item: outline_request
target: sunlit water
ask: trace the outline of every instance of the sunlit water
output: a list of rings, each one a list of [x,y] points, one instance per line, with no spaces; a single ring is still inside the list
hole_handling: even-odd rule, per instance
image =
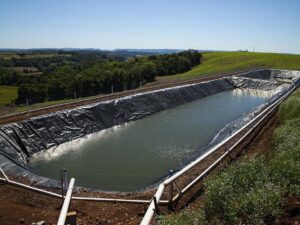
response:
[[[66,168],[70,177],[75,177],[77,186],[97,188],[102,190],[131,191],[146,187],[168,173],[168,170],[180,168],[198,154],[200,149],[208,144],[217,132],[228,123],[238,118],[244,113],[263,103],[272,96],[266,92],[236,89],[231,91],[225,91],[167,110],[155,114],[139,120],[113,127],[61,145],[43,152],[38,153],[31,157],[30,165],[37,174],[58,179],[60,169]]]

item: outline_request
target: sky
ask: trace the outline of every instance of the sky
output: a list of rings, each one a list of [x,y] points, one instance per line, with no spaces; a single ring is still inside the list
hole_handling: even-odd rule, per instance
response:
[[[300,0],[0,0],[0,48],[96,48],[105,49],[128,48],[170,48],[174,49],[243,50],[267,52],[300,53]]]

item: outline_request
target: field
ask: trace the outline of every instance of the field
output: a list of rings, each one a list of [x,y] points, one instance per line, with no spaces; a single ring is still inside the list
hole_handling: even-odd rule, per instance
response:
[[[17,97],[17,90],[18,88],[14,86],[0,86],[0,105],[6,105],[11,103],[11,101],[16,99]]]
[[[241,52],[214,52],[210,53],[203,53],[203,62],[186,73],[170,76],[161,77],[158,82],[168,82],[174,80],[180,80],[191,79],[206,76],[222,73],[232,72],[244,70],[249,70],[257,68],[268,68],[281,69],[300,70],[300,55],[287,54],[267,53]]]
[[[72,55],[70,54],[23,54],[25,55],[14,53],[10,53],[2,52],[4,53],[0,53],[0,59],[9,60],[13,58],[18,59],[24,59],[41,58],[47,58],[56,56],[63,56],[68,57]]]

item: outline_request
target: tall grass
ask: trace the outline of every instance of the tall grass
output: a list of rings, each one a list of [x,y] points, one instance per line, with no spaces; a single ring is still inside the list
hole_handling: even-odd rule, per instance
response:
[[[287,196],[300,196],[300,107],[299,103],[300,97],[300,89],[291,96],[280,106],[279,115],[282,124],[276,130],[272,139],[272,146],[273,150],[271,154],[267,156],[261,155],[243,161],[230,166],[229,168],[210,178],[205,183],[206,187],[203,208],[193,211],[187,210],[174,216],[163,218],[159,221],[159,224],[236,224],[268,224],[274,222],[276,218],[280,217],[283,210],[283,199]],[[191,218],[197,218],[197,220],[191,220]]]

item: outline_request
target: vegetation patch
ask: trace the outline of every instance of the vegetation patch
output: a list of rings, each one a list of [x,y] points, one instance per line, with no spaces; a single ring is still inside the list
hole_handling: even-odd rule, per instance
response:
[[[268,156],[260,155],[232,165],[224,171],[220,171],[217,175],[209,178],[205,183],[206,188],[203,208],[194,211],[188,210],[182,212],[177,215],[164,217],[160,219],[159,224],[260,224],[270,224],[280,217],[283,211],[283,201],[286,196],[300,196],[300,109],[299,104],[294,104],[300,101],[300,90],[298,89],[295,93],[286,100],[280,107],[279,113],[281,121],[280,127],[276,129],[272,141],[273,152]],[[196,214],[197,221],[193,220]],[[194,221],[193,223],[189,223],[189,221]]]
[[[12,103],[12,101],[14,101],[17,97],[17,92],[18,88],[14,86],[0,86],[0,105],[6,105]]]
[[[59,100],[97,95],[103,93],[108,93],[137,88],[146,83],[154,81],[156,76],[163,75],[178,74],[189,70],[200,63],[202,55],[196,51],[192,50],[182,52],[163,55],[139,56],[129,58],[125,61],[119,61],[107,54],[90,52],[89,54],[82,52],[78,52],[71,57],[66,57],[62,53],[60,57],[23,58],[8,60],[0,60],[0,85],[19,85],[17,104],[24,104],[29,99],[31,103],[41,102],[49,100]],[[30,73],[29,68],[36,68],[43,73],[38,75]],[[14,68],[23,68],[19,71]]]

